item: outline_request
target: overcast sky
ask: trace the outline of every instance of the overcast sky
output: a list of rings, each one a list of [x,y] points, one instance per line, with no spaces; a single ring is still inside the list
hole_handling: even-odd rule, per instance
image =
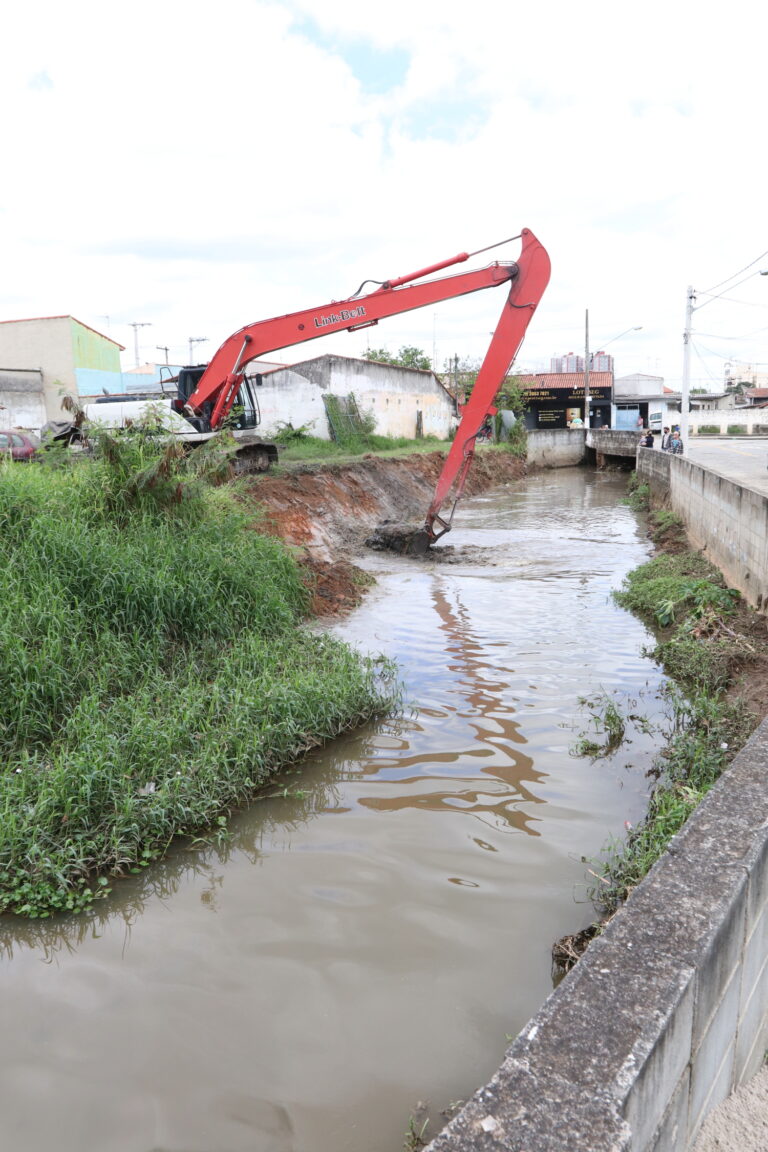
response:
[[[552,279],[518,359],[518,369],[547,371],[551,356],[584,349],[584,315],[588,308],[593,351],[635,326],[610,345],[618,374],[648,371],[679,388],[687,284],[698,290],[691,386],[718,387],[727,361],[768,363],[768,236],[766,212],[766,10],[755,2],[614,2],[393,0],[378,4],[340,0],[132,0],[131,4],[28,0],[5,13],[2,69],[4,179],[0,187],[1,320],[68,313],[126,345],[124,367],[134,366],[134,322],[139,322],[140,360],[188,360],[189,337],[205,338],[194,359],[207,359],[229,334],[250,322],[345,298],[366,278],[382,280],[531,229],[551,254]],[[366,332],[333,336],[274,357],[285,362],[328,351],[360,356],[367,346],[419,345],[442,367],[448,356],[481,357],[502,306],[502,288],[392,319]],[[479,259],[514,259],[518,245],[509,245]]]

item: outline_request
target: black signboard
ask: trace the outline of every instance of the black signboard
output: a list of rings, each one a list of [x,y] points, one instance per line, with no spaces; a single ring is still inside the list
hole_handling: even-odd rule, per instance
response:
[[[566,421],[566,412],[564,408],[557,408],[548,407],[544,408],[537,408],[535,413],[537,421],[537,427],[558,428],[564,428],[567,426]]]
[[[522,396],[525,403],[537,406],[541,403],[546,403],[550,408],[552,405],[575,406],[580,402],[583,406],[584,394],[584,387],[574,389],[560,388],[522,389]],[[590,400],[610,402],[612,391],[610,387],[590,387]]]

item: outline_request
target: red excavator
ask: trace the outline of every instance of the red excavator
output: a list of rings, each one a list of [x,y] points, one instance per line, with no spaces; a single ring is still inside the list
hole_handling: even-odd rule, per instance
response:
[[[163,384],[173,386],[167,430],[189,445],[208,440],[222,428],[235,407],[238,468],[264,472],[277,457],[276,446],[249,434],[259,423],[258,401],[246,369],[253,359],[344,329],[351,333],[378,323],[380,319],[488,288],[510,286],[499,321],[438,480],[423,529],[383,532],[379,544],[402,552],[421,553],[448,531],[469,470],[476,442],[487,430],[487,418],[496,414],[492,403],[517,353],[530,320],[549,281],[549,256],[528,229],[510,239],[524,241],[516,263],[500,263],[419,283],[414,282],[500,245],[467,252],[393,280],[365,281],[350,298],[248,325],[228,337],[210,363],[184,368]],[[109,427],[127,426],[139,414],[135,397],[104,396],[104,400],[85,408],[85,417]],[[78,439],[80,429],[71,423],[52,428],[53,438]],[[453,487],[454,501],[448,516],[440,516],[440,509]],[[363,289],[372,282],[377,287],[363,295]]]
[[[549,255],[528,229],[521,232],[522,247],[517,262],[496,262],[479,269],[414,283],[499,245],[492,245],[470,254],[466,252],[404,276],[382,282],[365,281],[349,299],[250,324],[229,337],[206,366],[182,369],[175,381],[177,392],[171,407],[191,425],[189,439],[205,439],[221,428],[237,403],[241,428],[254,427],[257,422],[255,399],[245,370],[249,362],[275,351],[342,330],[354,331],[376,324],[383,318],[434,304],[447,299],[506,284],[509,288],[502,312],[440,476],[423,527],[404,551],[421,552],[450,529],[456,503],[461,495],[474,452],[476,439],[483,431],[487,416],[496,414],[492,403],[517,353],[530,320],[547,285],[550,273]],[[241,449],[259,471],[278,455],[275,446],[264,441],[244,442]],[[439,511],[453,487],[454,499],[450,514],[442,517]],[[376,284],[375,290],[362,294],[367,284]]]

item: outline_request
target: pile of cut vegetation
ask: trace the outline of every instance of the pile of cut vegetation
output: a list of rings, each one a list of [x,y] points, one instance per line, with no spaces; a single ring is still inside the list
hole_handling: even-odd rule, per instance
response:
[[[270,774],[318,744],[392,706],[394,689],[388,669],[328,636],[316,636],[299,627],[308,596],[296,563],[280,542],[258,533],[228,487],[212,487],[203,477],[227,461],[197,453],[189,459],[140,431],[134,437],[98,437],[95,457],[59,466],[5,464],[0,471],[0,804],[0,908],[35,917],[82,908],[109,889],[109,877],[135,870],[162,853],[173,837],[209,827],[236,804],[248,799]]]

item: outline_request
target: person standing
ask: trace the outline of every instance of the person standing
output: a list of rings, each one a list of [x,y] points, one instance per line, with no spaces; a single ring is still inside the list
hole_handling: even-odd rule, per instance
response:
[[[670,428],[665,426],[663,429],[663,432],[661,442],[661,448],[664,452],[668,449],[670,437]]]
[[[673,431],[670,435],[669,443],[667,449],[667,451],[673,454],[683,454],[683,444],[679,432]]]

